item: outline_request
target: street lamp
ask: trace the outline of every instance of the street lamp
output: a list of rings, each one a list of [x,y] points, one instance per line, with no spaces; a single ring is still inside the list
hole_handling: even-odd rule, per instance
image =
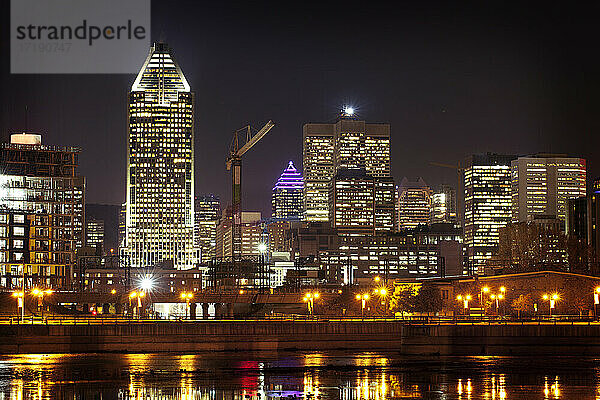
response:
[[[53,291],[49,289],[45,290],[37,289],[39,288],[35,288],[31,291],[32,295],[38,297],[38,309],[42,308],[41,309],[41,316],[43,319],[44,306],[43,299],[44,295],[49,295],[53,293]]]
[[[383,287],[379,287],[381,288],[376,288],[373,292],[373,294],[378,295],[380,299],[380,303],[385,307],[384,312],[387,313],[387,297],[388,293],[387,288]]]
[[[364,318],[364,310],[366,306],[366,303],[370,298],[369,294],[365,293],[363,294],[357,294],[356,296],[356,300],[361,301],[361,317]]]
[[[552,311],[556,306],[556,302],[561,299],[558,293],[555,293],[551,295],[545,294],[542,297],[544,301],[549,300],[549,316],[552,316]]]
[[[491,289],[487,286],[485,286],[481,288],[479,295],[480,306],[485,312],[484,299],[484,295],[488,293],[490,290]]]
[[[314,311],[314,300],[316,300],[320,298],[320,293],[318,292],[310,292],[306,293],[303,299],[303,301],[307,303],[308,311],[310,315],[313,315]]]
[[[24,292],[22,291],[16,291],[12,293],[12,297],[16,298],[17,304],[17,312],[19,312],[19,308],[20,308],[21,314],[21,322],[24,322]]]
[[[469,301],[471,300],[471,296],[472,295],[468,294],[464,296],[462,295],[458,295],[456,299],[460,302],[463,302],[463,307],[465,311],[465,315],[466,313],[466,311],[469,307]]]
[[[185,317],[187,320],[188,316],[188,310],[190,302],[190,301],[193,297],[193,293],[191,292],[183,292],[180,294],[180,298],[186,301],[186,310]]]
[[[598,317],[597,307],[600,302],[600,287],[596,287],[594,293],[594,314],[596,320]]]
[[[261,289],[263,289],[268,278],[268,276],[265,276],[265,269],[266,265],[265,258],[265,254],[267,251],[268,247],[266,243],[262,242],[258,244],[258,250],[260,254],[260,285]]]

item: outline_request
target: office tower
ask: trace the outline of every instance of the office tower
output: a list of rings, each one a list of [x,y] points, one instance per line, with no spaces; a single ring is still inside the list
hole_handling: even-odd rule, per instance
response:
[[[259,245],[267,243],[267,234],[264,233],[264,224],[261,218],[261,212],[242,212],[240,228],[241,234],[241,257],[246,257],[257,256],[261,254]],[[224,215],[219,221],[217,225],[216,246],[216,255],[217,259],[226,261],[232,259],[232,215],[231,208],[227,208]]]
[[[333,178],[329,197],[330,202],[329,207],[330,216],[329,218],[332,228],[336,229],[340,234],[369,235],[374,235],[374,220],[375,216],[374,201],[375,196],[374,191],[374,178],[367,175],[364,170],[354,169],[340,169]]]
[[[586,196],[568,200],[566,230],[568,237],[575,237],[588,246],[593,250],[595,263],[600,261],[600,180],[596,179],[593,183],[591,193]]]
[[[366,174],[374,178],[389,178],[391,169],[390,162],[390,124],[371,124],[359,119],[351,110],[345,109],[340,115],[336,123],[330,124],[305,124],[303,130],[303,160],[305,184],[304,195],[304,209],[305,221],[328,221],[330,213],[328,204],[332,204],[328,198],[330,183],[336,173],[341,169],[358,170],[364,170]]]
[[[84,205],[85,179],[77,175],[79,149],[75,148],[41,145],[41,135],[29,134],[11,134],[11,143],[1,145],[0,151],[0,285],[7,288],[21,287],[23,274],[26,288],[41,285],[59,289],[72,289],[72,280],[74,271],[76,250],[84,245]]]
[[[125,247],[123,252],[132,267],[151,267],[165,261],[172,262],[176,269],[191,269],[198,261],[198,253],[194,246],[194,98],[189,85],[174,58],[171,50],[165,43],[156,43],[152,47],[146,60],[132,86],[129,96],[129,130],[127,172],[127,211]]]
[[[396,187],[392,177],[381,177],[379,178],[374,178],[374,228],[375,234],[393,232],[396,228],[396,220],[397,216],[396,211]]]
[[[312,222],[321,221],[328,221],[329,215],[328,206],[329,184],[334,174],[333,157],[334,152],[333,127],[331,124],[305,124],[303,130],[303,167],[305,183],[304,184],[304,220]]]
[[[525,157],[521,157],[511,162],[512,196],[512,222],[526,222],[530,216],[537,215],[552,216],[565,223],[568,199],[586,196],[586,160],[579,158],[571,158],[563,156],[539,154]]]
[[[290,161],[287,167],[280,176],[273,189],[272,194],[272,218],[280,220],[300,220],[302,215],[302,204],[304,184],[302,176],[296,169],[292,161]]]
[[[95,219],[88,219],[86,222],[86,246],[91,247],[96,250],[97,255],[102,255],[104,250],[104,230],[105,226],[103,220]]]
[[[202,263],[205,264],[212,260],[217,256],[215,251],[216,245],[217,224],[221,216],[221,212],[219,198],[211,194],[212,195],[195,197],[195,246],[200,249]]]
[[[488,153],[469,156],[466,162],[464,172],[464,184],[465,202],[464,225],[465,245],[471,272],[477,274],[483,273],[483,267],[485,263],[497,250],[499,234],[498,230],[511,221],[511,162],[517,157],[510,155],[501,155]]]
[[[456,202],[456,191],[449,185],[441,184],[438,191],[433,194],[431,198],[431,208],[430,223],[457,223]]]
[[[410,180],[405,177],[401,182],[398,188],[398,230],[413,229],[420,225],[427,225],[429,222],[431,208],[432,194],[431,188],[427,185],[423,179],[419,177],[417,180]]]
[[[120,207],[119,213],[118,226],[118,241],[117,246],[120,248],[124,247],[125,239],[126,235],[127,205],[126,203],[122,203]]]

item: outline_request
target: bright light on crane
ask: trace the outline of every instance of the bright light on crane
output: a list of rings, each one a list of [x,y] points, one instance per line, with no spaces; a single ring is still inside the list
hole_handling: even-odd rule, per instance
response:
[[[349,106],[346,106],[344,109],[344,113],[347,115],[354,115],[354,108]]]

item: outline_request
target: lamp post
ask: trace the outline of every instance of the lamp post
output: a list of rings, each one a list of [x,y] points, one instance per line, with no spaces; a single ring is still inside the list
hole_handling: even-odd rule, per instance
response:
[[[366,303],[370,298],[369,294],[365,293],[363,294],[357,294],[356,296],[356,300],[361,301],[361,318],[364,318],[364,310],[366,306]]]
[[[41,290],[36,288],[31,292],[35,295],[38,296],[38,304],[41,309],[41,316],[43,320],[44,308],[44,295],[49,295],[53,293],[53,291],[49,289],[45,290]]]
[[[136,301],[134,300],[137,299],[137,305],[133,304],[133,309],[132,316],[135,316],[137,313],[139,318],[139,310],[137,309],[141,304],[141,298],[140,298],[143,292],[132,291],[129,295],[129,299],[130,309],[132,305],[132,301]]]
[[[495,303],[495,310],[498,315],[500,315],[499,310],[499,301],[503,300],[504,298],[504,294],[502,293],[498,293],[500,294],[491,294],[490,297]]]
[[[380,304],[384,306],[384,313],[387,314],[387,301],[388,297],[387,296],[388,292],[386,288],[384,287],[380,287],[382,288],[376,288],[373,292],[373,294],[378,295],[380,299]]]
[[[596,287],[594,293],[594,318],[597,319],[598,319],[598,312],[597,307],[599,303],[600,305],[600,287]]]
[[[18,314],[20,310],[21,318],[21,322],[24,322],[24,292],[22,291],[16,291],[12,293],[12,297],[16,298],[17,306],[17,312]]]
[[[193,297],[193,293],[191,292],[183,292],[180,294],[180,298],[184,300],[185,300],[186,304],[185,319],[189,318],[188,317],[188,312],[190,301]]]
[[[490,291],[490,288],[487,286],[483,286],[485,287],[482,287],[479,294],[479,298],[480,306],[484,311],[485,312],[484,296]]]
[[[265,264],[266,266],[265,259],[265,252],[266,254],[268,248],[267,244],[261,242],[258,246],[258,250],[260,254],[260,284],[261,290],[264,289],[267,278],[265,275]]]
[[[542,300],[549,301],[549,315],[551,318],[552,314],[552,309],[556,308],[556,303],[559,299],[560,301],[560,295],[559,297],[558,293],[555,293],[551,295],[545,294],[541,297],[544,299]]]
[[[314,311],[314,300],[316,300],[320,298],[320,293],[318,292],[309,292],[307,293],[306,293],[303,299],[303,301],[307,303],[307,307],[308,309],[309,315],[313,315]]]
[[[464,313],[466,315],[467,310],[469,307],[469,302],[471,299],[471,295],[468,294],[464,296],[462,295],[458,295],[456,299],[458,301],[463,303]]]

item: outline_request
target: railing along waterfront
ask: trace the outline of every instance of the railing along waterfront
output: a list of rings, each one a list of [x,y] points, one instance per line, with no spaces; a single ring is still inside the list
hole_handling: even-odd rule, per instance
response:
[[[152,323],[163,324],[180,323],[184,324],[216,322],[278,323],[282,321],[304,323],[333,323],[356,322],[376,323],[381,322],[394,322],[409,325],[503,325],[559,324],[564,325],[587,324],[598,324],[600,321],[591,317],[582,317],[570,315],[542,316],[531,318],[515,318],[492,316],[369,316],[362,317],[358,316],[338,316],[287,314],[280,315],[221,317],[212,316],[208,318],[189,319],[179,318],[166,319],[136,318],[124,316],[66,316],[62,315],[54,316],[27,316],[22,320],[17,316],[0,316],[0,324],[9,325],[27,324],[32,325],[103,325]]]

